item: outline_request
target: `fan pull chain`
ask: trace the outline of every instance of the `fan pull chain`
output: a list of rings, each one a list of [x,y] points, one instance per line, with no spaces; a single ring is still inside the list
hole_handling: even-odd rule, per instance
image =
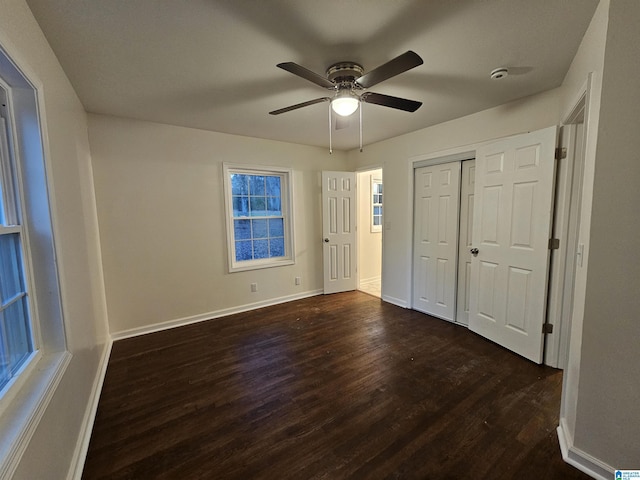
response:
[[[360,131],[360,140],[359,142],[360,152],[363,152],[363,114],[362,112],[363,108],[363,104],[364,103],[360,102],[359,109],[359,117],[360,123],[359,127]]]
[[[328,113],[329,121],[329,153],[332,154],[332,116],[331,111],[332,111],[331,107],[331,103],[329,103]]]

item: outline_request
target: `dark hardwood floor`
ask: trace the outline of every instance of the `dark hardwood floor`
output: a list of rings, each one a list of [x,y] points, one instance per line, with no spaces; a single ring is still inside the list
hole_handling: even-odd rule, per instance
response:
[[[536,479],[583,479],[590,478],[562,461],[555,430],[558,419],[562,372],[531,363],[461,327],[409,310],[401,309],[358,291],[310,298],[114,343],[84,470],[83,479]]]

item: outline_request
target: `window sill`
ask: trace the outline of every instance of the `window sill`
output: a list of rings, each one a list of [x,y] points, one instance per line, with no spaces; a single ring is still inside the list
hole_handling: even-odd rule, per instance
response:
[[[275,261],[271,260],[271,261],[260,262],[256,261],[251,262],[247,262],[247,265],[237,264],[229,268],[229,273],[232,273],[244,271],[262,269],[296,264],[294,259],[287,258],[281,260]]]
[[[72,356],[69,352],[58,352],[51,354],[46,354],[35,360],[33,367],[24,382],[10,398],[0,416],[0,478],[11,478],[55,391],[69,363]]]

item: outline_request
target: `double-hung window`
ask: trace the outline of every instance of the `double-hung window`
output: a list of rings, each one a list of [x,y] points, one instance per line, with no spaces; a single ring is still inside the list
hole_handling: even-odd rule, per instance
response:
[[[16,166],[12,160],[13,156],[10,141],[10,118],[7,107],[7,90],[0,85],[0,95],[2,99],[0,111],[0,392],[7,388],[25,365],[34,351],[26,276],[25,276],[23,228],[20,223]]]
[[[230,272],[290,264],[294,263],[294,252],[292,228],[291,197],[291,170],[283,168],[224,164],[223,168],[225,191],[226,217]]]

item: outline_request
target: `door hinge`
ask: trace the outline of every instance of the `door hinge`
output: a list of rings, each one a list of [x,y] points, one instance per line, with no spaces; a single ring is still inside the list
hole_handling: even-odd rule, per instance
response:
[[[550,250],[559,249],[560,244],[560,240],[556,238],[550,238],[548,244],[548,249]]]
[[[545,334],[552,334],[553,332],[553,324],[548,323],[544,323],[542,327],[542,333]]]
[[[555,150],[555,158],[556,160],[565,159],[567,156],[567,148],[565,147],[557,147]]]

